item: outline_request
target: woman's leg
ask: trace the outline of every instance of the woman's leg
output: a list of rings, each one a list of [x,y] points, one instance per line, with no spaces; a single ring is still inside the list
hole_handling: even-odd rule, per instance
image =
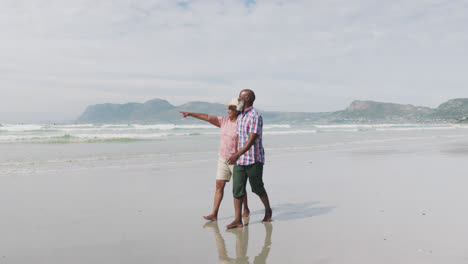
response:
[[[205,216],[203,217],[207,220],[216,221],[217,219],[220,204],[223,198],[225,185],[227,181],[225,180],[216,180],[216,190],[215,194],[214,201],[213,211],[211,215]]]

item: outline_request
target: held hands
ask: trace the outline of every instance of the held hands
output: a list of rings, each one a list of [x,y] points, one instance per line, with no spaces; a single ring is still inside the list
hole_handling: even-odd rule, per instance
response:
[[[236,164],[237,160],[239,159],[240,155],[239,156],[236,152],[236,154],[232,155],[227,161],[228,164],[232,165]]]
[[[190,116],[190,112],[179,111],[180,114],[181,112],[184,118]]]

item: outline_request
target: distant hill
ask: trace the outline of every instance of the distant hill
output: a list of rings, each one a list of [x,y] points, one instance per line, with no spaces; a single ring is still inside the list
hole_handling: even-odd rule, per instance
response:
[[[196,101],[194,102],[189,102],[179,106],[174,106],[167,101],[162,99],[155,99],[142,103],[111,104],[107,103],[88,106],[84,112],[77,120],[78,123],[171,123],[194,123],[203,122],[196,119],[190,118],[183,118],[179,111],[184,111],[204,113],[217,116],[223,116],[227,115],[227,107],[222,104]],[[311,121],[316,122],[326,119],[331,113],[300,113],[278,112],[269,112],[258,110],[262,115],[266,121],[277,123],[294,123]]]
[[[88,106],[82,115],[76,121],[80,123],[185,123],[189,122],[193,123],[196,119],[187,118],[183,118],[179,111],[186,111],[208,113],[214,115],[226,115],[226,108],[223,104],[219,104],[202,102],[190,102],[180,106],[174,106],[167,101],[162,99],[154,99],[143,103],[110,104],[108,103]]]
[[[84,113],[78,118],[78,122],[85,123],[111,123],[134,122],[161,122],[174,119],[176,117],[175,113],[176,113],[175,107],[165,100],[155,99],[142,103],[110,104],[111,103],[100,104],[88,106]]]
[[[362,101],[358,100],[351,103],[349,107],[342,111],[335,112],[334,116],[335,120],[347,121],[347,120],[356,122],[360,121],[377,120],[384,120],[388,122],[410,121],[415,122],[424,120],[426,116],[432,114],[437,110],[427,107],[423,107],[391,103],[386,103],[370,101]]]
[[[468,98],[460,98],[458,99],[453,99],[441,104],[431,116],[434,118],[443,119],[461,120],[462,119],[466,117],[468,117]]]
[[[340,123],[405,122],[465,122],[468,118],[468,99],[454,99],[446,102],[434,109],[427,107],[400,104],[358,100],[351,103],[350,106],[343,110],[334,112],[313,113],[301,112],[271,112],[259,110],[266,122],[273,123],[286,123],[290,124],[299,123]],[[110,104],[108,103],[88,106],[84,112],[77,120],[78,123],[196,123],[201,121],[191,118],[183,118],[179,112],[180,111],[200,112],[218,116],[227,114],[227,108],[223,104],[203,102],[191,102],[178,106],[174,106],[167,101],[162,99],[154,99],[143,103]]]

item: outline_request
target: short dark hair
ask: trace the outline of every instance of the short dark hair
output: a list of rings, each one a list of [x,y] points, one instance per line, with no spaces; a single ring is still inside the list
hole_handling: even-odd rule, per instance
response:
[[[241,93],[244,92],[248,92],[250,97],[251,97],[251,102],[253,103],[255,101],[256,97],[254,91],[250,89],[245,89],[241,91]]]
[[[250,90],[252,97],[252,103],[255,101],[256,97],[254,91]]]

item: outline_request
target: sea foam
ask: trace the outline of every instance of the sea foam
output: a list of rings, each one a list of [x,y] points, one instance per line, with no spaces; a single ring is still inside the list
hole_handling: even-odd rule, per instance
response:
[[[160,140],[166,138],[219,135],[219,128],[209,124],[177,125],[179,124],[57,124],[3,124],[0,128],[0,143],[86,143],[109,142],[127,142],[147,140]],[[274,135],[308,135],[312,136],[317,133],[357,133],[369,131],[382,132],[400,132],[418,130],[430,131],[431,130],[446,130],[467,129],[468,125],[460,124],[323,124],[301,125],[279,124],[265,124],[263,128],[265,136]]]

